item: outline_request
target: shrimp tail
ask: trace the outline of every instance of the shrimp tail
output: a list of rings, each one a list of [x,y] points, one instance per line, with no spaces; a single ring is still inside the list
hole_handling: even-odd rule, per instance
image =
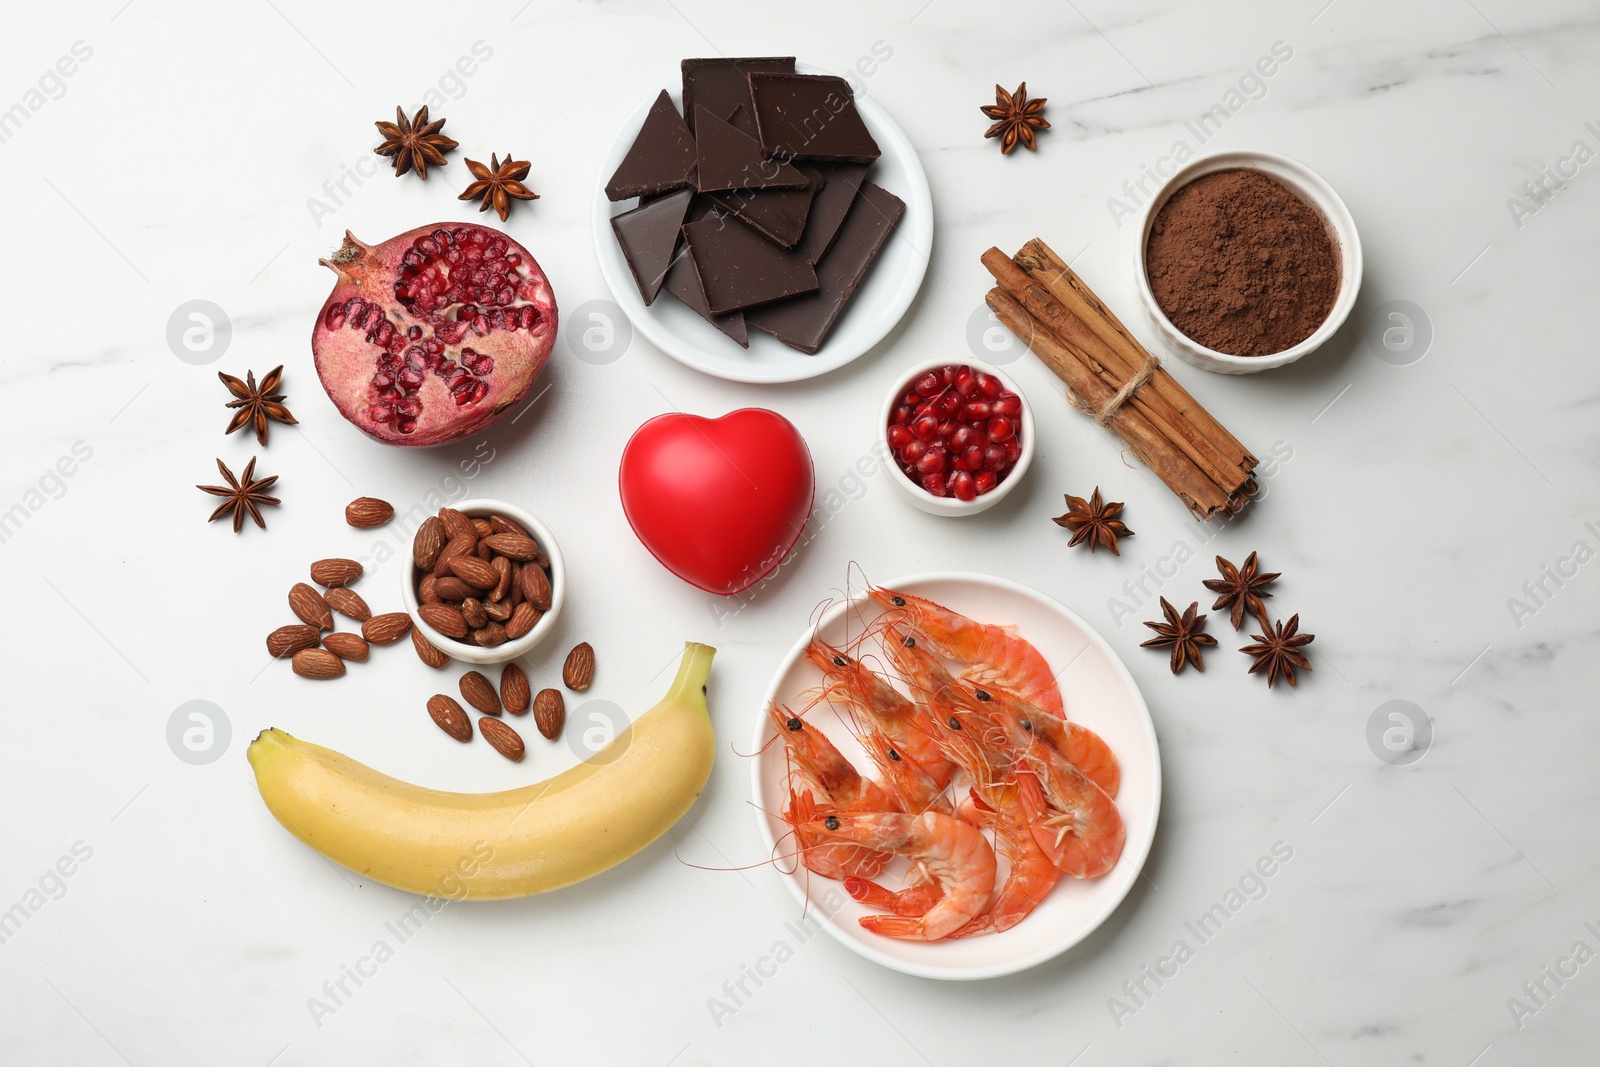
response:
[[[853,899],[869,907],[899,916],[921,918],[942,896],[942,890],[933,883],[924,883],[896,892],[864,878],[848,877],[844,880],[844,887]]]
[[[861,926],[870,932],[886,937],[908,940],[930,941],[939,939],[928,935],[919,917],[888,915],[867,915],[857,919]]]

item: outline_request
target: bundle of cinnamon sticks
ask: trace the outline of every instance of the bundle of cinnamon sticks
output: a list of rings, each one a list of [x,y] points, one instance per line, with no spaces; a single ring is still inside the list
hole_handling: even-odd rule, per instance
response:
[[[1034,238],[1012,258],[992,247],[981,259],[998,284],[986,297],[989,308],[1065,383],[1072,403],[1118,434],[1133,452],[1200,518],[1234,515],[1258,489],[1253,473],[1258,460],[1212,416],[1159,364],[1076,274],[1043,242]]]

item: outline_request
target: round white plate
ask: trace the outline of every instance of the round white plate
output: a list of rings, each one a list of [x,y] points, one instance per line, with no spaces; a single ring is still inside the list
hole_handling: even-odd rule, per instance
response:
[[[929,185],[920,161],[902,130],[872,98],[858,94],[855,104],[882,152],[867,178],[905,201],[905,212],[818,354],[805,355],[752,328],[746,351],[677,299],[665,293],[647,308],[617,243],[609,219],[634,206],[636,201],[609,202],[603,188],[635,140],[654,97],[644,103],[625,121],[607,151],[595,185],[592,229],[601,272],[612,295],[637,330],[678,362],[723,379],[754,383],[792,382],[821,375],[855,360],[883,339],[903,316],[922,284],[932,248],[933,218]],[[797,71],[808,74],[828,73],[805,64],[797,64]],[[681,92],[672,92],[674,103],[681,109]]]
[[[1161,784],[1159,753],[1153,723],[1135,681],[1107,642],[1078,615],[1043,594],[1004,579],[975,574],[942,572],[911,576],[887,583],[887,587],[928,598],[980,621],[1015,625],[1058,672],[1068,716],[1101,734],[1120,760],[1121,781],[1116,803],[1126,825],[1126,843],[1120,860],[1110,873],[1093,880],[1061,879],[1040,906],[1019,924],[999,934],[928,943],[885,938],[865,931],[856,920],[869,911],[848,896],[840,883],[805,871],[779,875],[829,935],[860,955],[892,969],[922,977],[951,980],[981,979],[1016,973],[1049,960],[1081,941],[1109,917],[1130,890],[1149,853],[1159,812]],[[826,611],[815,628],[808,627],[778,669],[766,695],[753,744],[753,789],[760,830],[772,854],[787,856],[794,851],[781,815],[788,797],[783,746],[775,741],[764,709],[775,700],[795,708],[806,705],[823,677],[802,655],[814,635],[836,645],[847,644],[878,611],[857,596]],[[872,766],[842,719],[824,702],[807,715],[858,768]],[[856,653],[870,662],[877,648],[870,640]],[[884,880],[893,886],[903,865],[897,862]]]

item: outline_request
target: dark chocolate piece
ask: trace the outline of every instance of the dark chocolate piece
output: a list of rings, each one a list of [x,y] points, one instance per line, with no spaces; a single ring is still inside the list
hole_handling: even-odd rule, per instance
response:
[[[725,218],[708,218],[684,226],[683,231],[712,313],[721,314],[817,290],[818,280],[812,265],[798,252],[781,248],[749,227]]]
[[[905,210],[902,200],[870,181],[864,185],[831,250],[817,269],[820,286],[816,292],[751,310],[747,315],[747,324],[768,333],[789,346],[811,355],[818,352]]]
[[[739,104],[728,117],[728,125],[749,137],[752,141],[759,141],[761,137],[761,131],[756,128],[756,117],[747,104]]]
[[[807,177],[791,164],[765,158],[760,143],[699,105],[695,105],[697,161],[696,186],[700,192],[773,188],[804,188],[808,183]]]
[[[762,150],[780,159],[809,159],[817,161],[871,163],[882,153],[858,113],[850,86],[842,77],[754,72],[749,76]]]
[[[752,106],[748,76],[753,71],[793,73],[795,69],[795,57],[737,57],[733,58],[694,58],[681,60],[683,109],[692,131],[694,127],[694,108],[696,104],[703,105],[715,115],[727,116],[739,105]]]
[[[812,205],[825,180],[820,172],[806,164],[798,168],[808,177],[808,184],[804,189],[747,190],[710,193],[708,197],[769,239],[787,248],[793,248],[803,235]]]
[[[697,272],[690,256],[686,253],[677,257],[667,274],[664,285],[665,290],[680,300],[722,332],[746,349],[749,345],[748,334],[743,313],[738,311],[722,315],[712,315]]]
[[[652,105],[637,137],[605,188],[608,200],[617,201],[631,197],[666,192],[691,184],[696,158],[695,140],[664,89]]]
[[[659,293],[676,251],[683,223],[694,195],[691,189],[682,189],[674,193],[654,199],[648,203],[613,217],[611,223],[619,244],[646,305],[652,304]]]
[[[831,246],[841,226],[848,214],[871,167],[867,164],[836,164],[816,167],[826,183],[811,204],[804,233],[798,247],[812,264],[820,263]],[[813,169],[806,165],[802,165],[801,170]]]

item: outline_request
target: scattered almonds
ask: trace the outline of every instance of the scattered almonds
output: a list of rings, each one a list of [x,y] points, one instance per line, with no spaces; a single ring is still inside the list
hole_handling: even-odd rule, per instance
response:
[[[504,757],[515,762],[521,762],[525,753],[525,747],[519,734],[511,727],[499,719],[486,716],[478,720],[478,728],[483,737]]]
[[[354,560],[339,558],[319,560],[311,565],[310,574],[313,581],[327,587],[345,586],[359,579],[364,571],[362,565]]]
[[[446,695],[439,694],[428,698],[427,707],[430,716],[441,729],[459,742],[469,742],[472,737],[472,727],[470,718],[458,702]]]
[[[583,642],[573,648],[568,654],[564,663],[562,672],[563,682],[571,691],[580,692],[587,690],[592,683],[595,671],[595,657],[593,648],[589,643]]]
[[[462,697],[477,710],[487,715],[500,715],[502,711],[501,701],[493,685],[485,675],[477,671],[469,671],[460,678],[459,686]]]
[[[314,680],[326,680],[336,678],[345,674],[345,663],[334,653],[322,648],[306,648],[295,653],[292,662],[292,669],[297,675]]]
[[[565,715],[564,698],[558,690],[547,688],[541,690],[534,699],[533,710],[535,722],[541,734],[552,741],[558,738],[563,727]]]
[[[443,669],[450,661],[449,657],[429,641],[419,628],[411,628],[411,637],[414,648],[420,660],[430,667],[436,669]]]
[[[288,599],[291,611],[307,625],[316,627],[320,630],[331,630],[334,626],[331,609],[318,591],[306,583],[297,583],[291,588]]]
[[[406,631],[411,629],[411,617],[402,611],[392,611],[385,615],[376,615],[361,624],[361,636],[376,645],[391,645],[406,635]]]
[[[319,643],[321,631],[316,625],[283,625],[268,635],[266,643],[269,654],[275,658],[286,658],[303,649],[315,647]]]
[[[356,528],[374,528],[386,525],[394,516],[394,507],[382,499],[361,496],[346,506],[345,517],[347,524]]]
[[[328,589],[323,595],[323,599],[334,611],[357,622],[365,622],[372,617],[370,609],[363,598],[352,590],[341,586]]]
[[[506,663],[502,670],[500,685],[500,698],[506,711],[514,715],[526,714],[530,705],[530,685],[525,672],[515,663]]]
[[[341,659],[347,661],[366,662],[370,653],[369,643],[360,636],[353,633],[340,632],[327,634],[323,639],[323,646]]]

